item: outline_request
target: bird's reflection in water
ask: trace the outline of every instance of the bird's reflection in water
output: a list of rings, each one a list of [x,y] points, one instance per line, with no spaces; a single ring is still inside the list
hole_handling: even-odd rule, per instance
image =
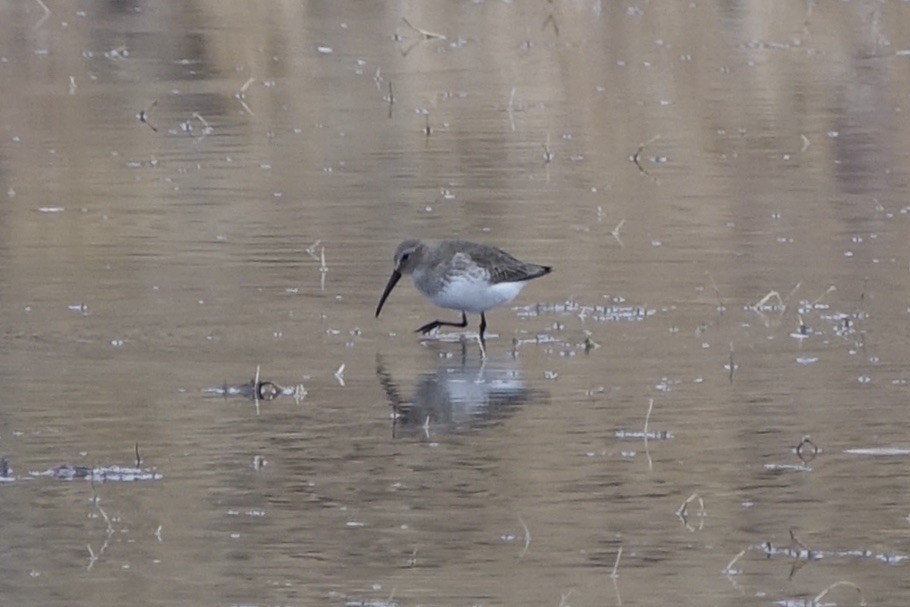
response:
[[[435,370],[421,374],[416,379],[416,386],[410,399],[402,391],[402,381],[394,379],[381,354],[377,354],[377,375],[393,409],[393,437],[408,435],[436,435],[463,431],[495,424],[515,410],[516,406],[529,402],[544,400],[547,395],[544,391],[526,388],[518,362],[514,360],[493,361],[477,358],[437,359]]]

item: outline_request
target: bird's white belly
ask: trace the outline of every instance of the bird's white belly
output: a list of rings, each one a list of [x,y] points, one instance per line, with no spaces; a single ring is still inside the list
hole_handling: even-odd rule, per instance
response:
[[[506,282],[494,284],[490,284],[485,280],[468,276],[463,276],[451,280],[437,293],[431,296],[434,303],[441,307],[478,314],[490,309],[507,303],[514,299],[526,284],[525,282]]]

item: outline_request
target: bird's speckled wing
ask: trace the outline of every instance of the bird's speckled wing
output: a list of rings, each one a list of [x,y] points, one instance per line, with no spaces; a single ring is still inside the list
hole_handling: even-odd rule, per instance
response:
[[[507,282],[517,282],[529,280],[546,274],[552,271],[549,267],[520,261],[504,251],[491,246],[484,246],[466,242],[460,243],[462,252],[453,258],[453,266],[464,272],[468,264],[476,264],[482,266],[485,272],[489,272],[489,279],[492,284]]]

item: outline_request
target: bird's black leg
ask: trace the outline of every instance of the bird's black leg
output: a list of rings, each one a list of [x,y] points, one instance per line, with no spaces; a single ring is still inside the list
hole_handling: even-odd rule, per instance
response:
[[[481,321],[480,325],[479,338],[482,346],[485,348],[485,340],[484,335],[487,324],[486,323],[485,314],[481,311]]]
[[[435,329],[441,326],[449,326],[463,328],[467,326],[468,322],[467,321],[466,314],[463,310],[461,323],[448,322],[439,320],[435,320],[417,329],[415,332],[426,334]]]

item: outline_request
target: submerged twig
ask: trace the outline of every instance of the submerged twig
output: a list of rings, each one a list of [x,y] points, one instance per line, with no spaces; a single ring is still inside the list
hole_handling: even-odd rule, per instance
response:
[[[543,157],[544,159],[544,163],[547,164],[551,163],[554,158],[554,154],[550,151],[549,147],[550,139],[550,134],[548,131],[547,136],[546,143],[542,144],[544,151]]]
[[[391,120],[392,116],[392,111],[395,100],[393,89],[392,81],[390,79],[388,82],[388,103],[389,107],[388,112],[388,116]]]
[[[512,133],[516,130],[513,113],[514,111],[514,100],[516,92],[516,87],[512,86],[511,90],[509,102],[506,108],[507,113],[509,117],[510,124]]]
[[[156,107],[159,101],[156,98],[148,107],[143,109],[137,114],[137,118],[140,122],[148,125],[153,131],[153,132],[157,132],[158,130],[149,120],[149,115],[152,109]]]
[[[805,542],[804,542],[797,536],[792,528],[789,528],[789,534],[792,542],[798,546],[803,550],[807,552],[811,552],[811,550]]]
[[[803,463],[808,463],[815,459],[819,451],[819,449],[807,434],[801,440],[795,449],[797,455]]]
[[[551,12],[544,21],[541,27],[541,31],[542,30],[546,29],[547,24],[550,23],[552,24],[556,37],[559,37],[559,28],[555,18]]]
[[[660,138],[659,133],[646,142],[639,145],[639,146],[635,152],[630,158],[634,164],[638,167],[639,171],[650,178],[653,178],[640,162],[641,154],[645,148],[647,146]]]
[[[719,289],[710,271],[706,273],[711,281],[712,287],[718,302],[718,308],[717,308],[721,315],[722,315],[725,310],[725,306],[720,294]]]

